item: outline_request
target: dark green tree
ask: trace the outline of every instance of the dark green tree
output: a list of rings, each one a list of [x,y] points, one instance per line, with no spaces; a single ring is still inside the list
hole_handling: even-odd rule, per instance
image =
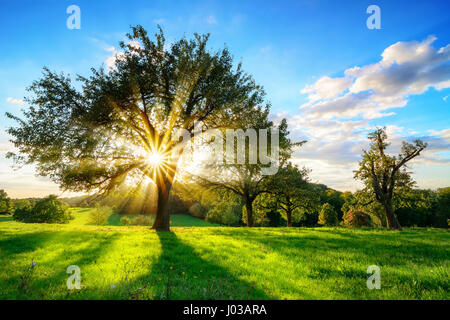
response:
[[[378,202],[377,202],[373,193],[367,192],[367,190],[359,190],[354,193],[345,197],[345,201],[341,209],[342,213],[344,217],[349,211],[363,212],[369,215],[372,221],[379,227],[386,226],[386,218],[383,206]]]
[[[333,206],[328,203],[324,203],[322,207],[320,213],[319,212],[318,224],[323,225],[330,226],[334,226],[338,224],[338,217],[336,211]]]
[[[0,214],[8,214],[12,213],[13,206],[12,205],[11,199],[9,198],[7,194],[4,190],[0,190]]]
[[[342,192],[329,188],[327,188],[327,189],[319,193],[321,203],[328,203],[333,206],[338,215],[338,218],[341,219],[342,217],[342,207],[345,202],[345,200]]]
[[[257,206],[264,210],[265,208],[269,212],[276,210],[286,218],[287,227],[293,226],[293,217],[294,213],[299,212],[305,213],[317,209],[319,202],[319,195],[313,190],[312,186],[308,181],[309,170],[305,168],[300,169],[295,165],[289,162],[278,170],[277,174],[271,176],[267,183],[268,193],[256,202]]]
[[[60,200],[58,200],[56,195],[51,195],[47,197],[36,202],[36,203],[33,207],[29,206],[25,206],[17,209],[14,213],[13,218],[18,221],[30,223],[68,223],[72,217],[69,210],[67,205]]]
[[[20,209],[22,208],[31,206],[31,202],[26,199],[15,199],[17,200],[13,200],[13,209],[15,210]]]
[[[446,227],[446,228],[450,227],[450,187],[445,187],[447,188],[441,188],[437,190],[438,196],[437,214],[436,217],[436,226],[442,227]]]

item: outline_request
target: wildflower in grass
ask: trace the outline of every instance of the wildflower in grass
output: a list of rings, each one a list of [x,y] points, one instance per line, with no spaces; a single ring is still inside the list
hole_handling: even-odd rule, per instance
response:
[[[26,292],[28,292],[30,282],[31,282],[34,272],[35,272],[34,267],[36,264],[38,262],[33,260],[31,264],[29,266],[25,271],[23,275],[20,276],[20,279],[19,288],[25,291]]]
[[[111,285],[110,288],[111,289],[115,289],[117,287],[115,285]]]

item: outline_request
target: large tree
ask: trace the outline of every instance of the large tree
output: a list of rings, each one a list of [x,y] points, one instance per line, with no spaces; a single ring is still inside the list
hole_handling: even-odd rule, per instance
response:
[[[241,119],[250,118],[252,110],[263,102],[264,93],[261,87],[255,84],[251,77],[242,71],[240,63],[236,67],[227,48],[211,53],[207,48],[208,35],[197,35],[191,40],[182,39],[169,46],[161,30],[151,40],[142,26],[136,26],[128,36],[129,43],[119,43],[123,51],[116,59],[115,66],[111,70],[93,69],[89,77],[78,76],[76,87],[69,76],[53,72],[45,67],[43,77],[28,87],[31,94],[26,100],[30,107],[24,113],[25,119],[6,114],[19,122],[19,126],[10,128],[8,132],[14,137],[12,141],[19,150],[19,154],[9,154],[19,163],[35,163],[39,174],[49,177],[65,190],[106,192],[126,181],[139,186],[149,179],[155,183],[157,192],[157,204],[156,217],[153,228],[157,230],[169,230],[170,221],[168,207],[169,194],[178,166],[179,160],[186,145],[186,139],[179,139],[180,130],[190,133],[194,131],[194,122],[201,121],[206,128],[224,128]]]
[[[226,189],[241,197],[245,207],[246,219],[245,223],[250,227],[254,227],[253,206],[254,202],[260,194],[271,192],[271,183],[274,172],[270,174],[265,174],[264,171],[268,166],[261,161],[260,147],[262,139],[277,139],[269,134],[266,136],[260,134],[260,129],[265,129],[271,132],[274,128],[277,132],[278,144],[277,146],[278,150],[277,159],[271,159],[276,162],[277,170],[285,165],[289,159],[295,147],[302,145],[306,141],[298,142],[293,142],[288,136],[289,134],[287,122],[284,118],[277,127],[269,118],[269,109],[267,108],[255,110],[251,119],[247,119],[246,123],[240,123],[241,128],[247,130],[254,130],[255,134],[255,139],[252,144],[250,137],[242,150],[237,149],[237,144],[235,144],[235,152],[232,156],[241,154],[245,154],[245,163],[215,162],[208,166],[208,170],[205,170],[202,175],[197,176],[199,182],[206,187]],[[249,160],[251,153],[258,159],[257,163],[251,163]],[[268,145],[268,153],[273,152]]]
[[[412,143],[403,142],[400,154],[397,156],[390,156],[386,153],[386,149],[389,145],[385,128],[381,128],[369,134],[370,146],[369,150],[363,150],[363,159],[359,164],[359,168],[355,173],[355,178],[363,181],[365,185],[365,191],[370,192],[383,207],[385,211],[387,227],[391,229],[402,229],[395,215],[393,205],[393,198],[396,192],[409,188],[414,184],[410,174],[407,170],[406,163],[418,156],[428,145],[420,140],[416,140]]]

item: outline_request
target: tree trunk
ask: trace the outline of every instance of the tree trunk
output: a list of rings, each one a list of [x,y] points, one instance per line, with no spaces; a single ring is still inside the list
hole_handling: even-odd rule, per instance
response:
[[[292,227],[292,212],[293,211],[289,210],[286,212],[287,220],[287,227]]]
[[[254,224],[253,219],[253,214],[252,203],[251,199],[247,198],[245,202],[246,209],[247,213],[247,226],[249,227],[253,227]]]
[[[168,178],[164,177],[162,181],[158,181],[157,186],[157,202],[156,217],[152,229],[155,229],[157,231],[170,231],[170,222],[169,203],[169,199],[170,191],[172,184]]]
[[[402,229],[395,215],[394,211],[390,202],[387,202],[383,204],[386,214],[386,220],[387,226],[389,229],[400,230]]]

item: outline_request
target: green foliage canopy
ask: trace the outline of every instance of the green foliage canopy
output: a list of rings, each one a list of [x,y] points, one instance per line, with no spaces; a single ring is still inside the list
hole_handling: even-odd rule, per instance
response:
[[[14,220],[30,223],[68,223],[72,217],[68,208],[66,204],[56,198],[58,197],[54,195],[51,195],[47,197],[36,202],[33,207],[29,206],[24,206],[15,210],[13,216]]]
[[[0,214],[8,214],[12,213],[12,209],[13,209],[11,200],[8,196],[6,192],[4,190],[0,190]]]
[[[334,226],[338,224],[338,219],[337,214],[333,206],[328,203],[323,204],[323,205],[319,214],[318,224],[323,225],[330,226]]]

